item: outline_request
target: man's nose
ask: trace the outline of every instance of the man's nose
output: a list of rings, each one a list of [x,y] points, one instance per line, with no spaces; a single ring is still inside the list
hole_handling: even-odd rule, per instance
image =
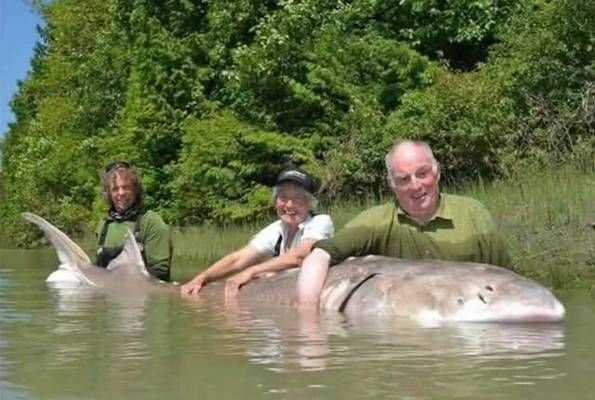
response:
[[[420,187],[421,185],[421,180],[414,176],[412,176],[410,182],[410,187],[414,189],[416,189]]]

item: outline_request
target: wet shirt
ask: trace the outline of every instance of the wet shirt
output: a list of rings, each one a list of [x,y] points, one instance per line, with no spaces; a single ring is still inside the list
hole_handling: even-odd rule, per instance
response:
[[[317,242],[314,247],[323,249],[331,255],[331,263],[336,264],[351,256],[380,255],[409,259],[435,259],[451,261],[464,261],[484,263],[503,266],[511,266],[511,260],[505,244],[498,232],[489,212],[481,203],[471,198],[441,193],[439,206],[436,215],[426,224],[422,226],[413,220],[394,202],[374,207],[359,214],[332,238]]]
[[[331,219],[329,215],[319,214],[321,215],[310,216],[298,226],[298,230],[295,235],[291,243],[286,243],[287,233],[287,228],[281,220],[277,220],[263,229],[251,239],[250,245],[255,248],[262,254],[268,256],[274,256],[278,240],[281,239],[280,246],[280,255],[288,249],[298,246],[302,241],[307,239],[315,241],[328,238],[332,236],[334,232],[334,227]]]
[[[139,235],[138,240],[143,249],[143,252],[146,259],[147,269],[153,276],[163,280],[169,281],[170,277],[170,265],[172,253],[169,227],[156,212],[148,211],[136,218],[141,218],[139,226]],[[123,247],[126,241],[127,236],[127,228],[134,233],[135,229],[136,219],[124,220],[117,220],[111,217],[107,217],[99,225],[96,231],[98,239],[100,237],[104,224],[109,222],[104,244],[104,248],[114,248]]]

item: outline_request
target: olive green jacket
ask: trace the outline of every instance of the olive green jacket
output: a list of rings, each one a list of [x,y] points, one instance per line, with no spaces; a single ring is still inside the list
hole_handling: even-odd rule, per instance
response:
[[[166,281],[170,281],[170,269],[172,254],[172,249],[170,233],[170,228],[156,212],[148,211],[140,216],[139,236],[137,239],[143,250],[143,255],[145,259],[147,269],[153,276]],[[96,231],[98,241],[99,240],[104,224],[109,223],[104,243],[105,248],[123,247],[126,241],[127,228],[134,233],[135,229],[136,219],[126,220],[127,221],[115,220],[113,217],[109,216],[100,222]]]
[[[380,255],[409,259],[437,259],[441,260],[478,262],[503,266],[511,266],[511,260],[505,244],[498,232],[489,212],[480,202],[470,198],[446,194],[441,194],[437,214],[426,224],[421,226],[413,220],[394,202],[374,207],[363,212],[352,220],[332,238],[317,242],[314,247],[323,249],[331,255],[331,263],[336,264],[351,256]]]

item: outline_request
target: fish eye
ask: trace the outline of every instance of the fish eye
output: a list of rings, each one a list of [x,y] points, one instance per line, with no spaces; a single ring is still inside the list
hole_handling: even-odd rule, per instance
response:
[[[462,297],[458,297],[457,299],[457,303],[460,305],[463,305],[464,303],[464,299]]]
[[[486,287],[485,285],[485,289],[489,291],[494,291],[494,289],[491,285],[487,285]]]

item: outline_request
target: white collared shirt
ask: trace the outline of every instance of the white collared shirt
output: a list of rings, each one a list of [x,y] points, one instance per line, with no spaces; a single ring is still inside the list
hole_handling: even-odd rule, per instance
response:
[[[282,237],[280,252],[282,254],[287,250],[298,246],[302,241],[307,239],[316,241],[329,238],[334,234],[334,227],[330,216],[325,214],[308,216],[306,220],[300,224],[291,244],[286,243],[287,233],[287,226],[280,220],[275,221],[260,231],[251,239],[250,244],[259,252],[268,256],[273,256],[275,252],[275,247],[280,236]]]

